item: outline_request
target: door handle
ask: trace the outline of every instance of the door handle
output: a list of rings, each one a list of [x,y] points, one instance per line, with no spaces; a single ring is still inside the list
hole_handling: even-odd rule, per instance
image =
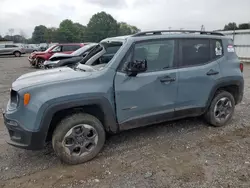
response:
[[[211,69],[207,72],[208,77],[209,76],[211,75],[215,75],[219,74],[219,72],[215,70]]]
[[[167,76],[160,78],[160,81],[163,82],[172,82],[176,80],[175,78],[168,76]]]

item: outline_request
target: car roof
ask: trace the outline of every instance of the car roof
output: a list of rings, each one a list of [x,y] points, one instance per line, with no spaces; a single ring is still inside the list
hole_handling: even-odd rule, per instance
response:
[[[107,42],[118,41],[123,42],[128,38],[132,36],[133,35],[126,35],[122,36],[110,37],[102,40],[101,43],[103,42]]]
[[[58,43],[60,44],[55,44],[58,45],[85,45],[89,43]]]
[[[187,30],[152,30],[154,31],[149,31],[139,32],[133,35],[129,35],[106,38],[100,42],[122,41],[129,40],[136,41],[140,41],[153,39],[172,38],[206,38],[217,39],[221,39],[225,38],[228,39],[229,37],[221,33],[213,31],[205,31]]]

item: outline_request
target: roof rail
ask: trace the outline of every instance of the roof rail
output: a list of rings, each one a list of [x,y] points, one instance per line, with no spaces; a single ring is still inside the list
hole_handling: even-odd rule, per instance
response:
[[[142,36],[153,35],[162,35],[164,33],[191,33],[189,34],[194,33],[209,35],[213,35],[224,36],[224,34],[212,31],[205,31],[189,30],[155,30],[151,31],[139,32],[131,36],[134,37]]]

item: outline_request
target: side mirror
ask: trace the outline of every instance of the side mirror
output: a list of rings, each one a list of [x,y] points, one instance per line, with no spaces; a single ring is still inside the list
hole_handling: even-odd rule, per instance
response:
[[[132,62],[129,62],[127,65],[126,72],[127,72],[129,76],[135,76],[139,73],[145,72],[147,69],[147,61],[145,60],[136,60]]]

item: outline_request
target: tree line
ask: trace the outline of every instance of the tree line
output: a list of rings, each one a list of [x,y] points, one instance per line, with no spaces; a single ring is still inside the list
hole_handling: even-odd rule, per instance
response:
[[[103,39],[109,37],[113,37],[121,35],[128,35],[136,33],[140,31],[136,26],[130,25],[124,22],[119,22],[110,15],[105,12],[100,12],[93,15],[86,26],[79,23],[75,23],[68,19],[64,20],[60,23],[58,28],[52,27],[48,28],[43,25],[39,25],[34,28],[31,39],[27,39],[23,36],[19,35],[10,36],[12,35],[7,35],[3,38],[6,40],[13,40],[14,42],[37,43],[50,43],[57,42],[61,43],[74,42],[98,42]],[[0,38],[1,41],[1,35]]]
[[[21,31],[19,35],[13,35],[15,29],[9,29],[9,34],[4,37],[0,37],[0,41],[7,40],[13,41],[16,43],[50,43],[57,42],[61,43],[72,42],[98,42],[103,39],[108,37],[112,37],[122,35],[128,35],[136,33],[140,31],[136,26],[130,25],[124,22],[119,22],[116,20],[109,14],[105,12],[100,12],[93,15],[86,26],[79,23],[75,23],[68,19],[64,20],[60,23],[58,28],[54,27],[47,27],[43,25],[39,25],[35,27],[31,38],[27,40],[25,33]],[[234,22],[229,22],[231,23],[226,24],[222,30],[229,30],[250,29],[250,23],[242,23],[238,25]]]
[[[224,30],[226,31],[227,30],[239,30],[250,29],[250,22],[248,23],[242,23],[238,25],[234,22],[231,22],[229,23],[224,26]]]

